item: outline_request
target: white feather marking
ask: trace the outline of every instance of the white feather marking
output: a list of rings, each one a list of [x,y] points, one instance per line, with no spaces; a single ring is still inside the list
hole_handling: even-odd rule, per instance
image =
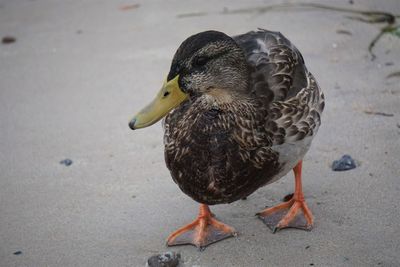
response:
[[[303,159],[304,156],[308,150],[312,142],[313,136],[308,136],[301,140],[288,143],[284,143],[280,145],[276,145],[272,146],[273,150],[279,153],[279,164],[283,166],[279,173],[274,176],[267,184],[273,183],[278,180],[284,176],[294,168],[299,161]]]
[[[269,54],[269,50],[265,42],[264,41],[260,39],[256,39],[257,44],[259,45],[258,49],[253,50],[253,53],[265,53]]]

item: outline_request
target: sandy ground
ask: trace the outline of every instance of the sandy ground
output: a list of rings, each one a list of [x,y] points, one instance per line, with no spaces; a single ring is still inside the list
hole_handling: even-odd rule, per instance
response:
[[[204,1],[99,1],[1,0],[0,5],[0,37],[9,35],[17,37],[16,43],[0,46],[0,266],[143,266],[150,255],[171,250],[181,252],[185,266],[400,266],[400,260],[400,173],[398,165],[400,154],[400,77],[385,78],[389,74],[400,70],[400,38],[388,35],[383,37],[374,50],[378,57],[372,62],[366,47],[382,26],[348,19],[344,14],[316,9],[289,9],[258,13],[241,12],[229,15],[220,14],[226,8],[235,9],[265,6],[267,1]],[[190,246],[166,248],[164,241],[170,232],[192,220],[197,213],[197,204],[181,192],[171,179],[163,158],[162,131],[160,123],[150,128],[133,132],[128,127],[129,118],[150,99],[160,87],[176,48],[189,35],[208,29],[220,30],[233,35],[258,28],[282,31],[302,52],[308,67],[315,75],[326,95],[326,106],[322,126],[304,163],[304,188],[307,200],[316,218],[314,231],[287,230],[274,234],[253,215],[265,206],[278,203],[283,196],[293,191],[292,175],[257,191],[245,201],[212,207],[218,218],[238,229],[240,236],[212,245],[202,253]],[[329,1],[334,6],[382,10],[400,14],[400,1],[355,1],[354,6],[344,1]],[[358,160],[360,167],[346,172],[333,172],[330,168],[331,162],[346,153]],[[58,162],[65,158],[73,159],[73,165],[66,167]],[[384,112],[394,116],[371,115],[364,111]],[[194,12],[205,12],[200,16],[179,16]]]

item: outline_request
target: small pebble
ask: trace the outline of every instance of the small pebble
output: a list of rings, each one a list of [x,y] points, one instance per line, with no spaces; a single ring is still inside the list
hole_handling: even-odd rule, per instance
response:
[[[151,256],[148,260],[147,262],[147,266],[152,267],[176,267],[179,265],[181,257],[180,253],[170,252],[164,252],[166,253]]]
[[[61,159],[60,164],[67,166],[69,166],[74,162],[72,160],[67,158],[67,159],[62,160]]]
[[[294,194],[295,193],[289,193],[291,194],[287,194],[287,195],[283,197],[282,201],[285,202],[286,202],[292,199]]]
[[[332,170],[335,171],[343,171],[350,170],[356,168],[356,164],[354,160],[352,159],[350,155],[343,155],[341,159],[333,161],[332,166]]]
[[[6,36],[2,38],[2,43],[5,44],[10,44],[15,42],[16,40],[16,38],[11,36]]]
[[[12,254],[16,255],[21,255],[22,253],[22,251],[17,251]]]

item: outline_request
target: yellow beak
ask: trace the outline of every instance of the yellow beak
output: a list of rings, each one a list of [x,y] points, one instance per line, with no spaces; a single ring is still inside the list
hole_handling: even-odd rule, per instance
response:
[[[181,90],[178,83],[179,75],[169,81],[165,81],[161,89],[158,93],[155,99],[138,113],[134,117],[129,123],[129,127],[133,130],[141,128],[147,127],[155,123],[161,119],[170,111],[176,107],[189,97],[188,95]]]

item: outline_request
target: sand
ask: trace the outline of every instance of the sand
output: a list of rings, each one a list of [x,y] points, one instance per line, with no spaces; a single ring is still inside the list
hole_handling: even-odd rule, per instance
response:
[[[13,36],[17,42],[0,45],[0,266],[143,266],[151,255],[167,251],[179,251],[186,266],[400,266],[400,234],[399,230],[400,174],[398,163],[400,156],[400,77],[385,78],[391,73],[400,71],[400,38],[386,34],[374,49],[377,58],[372,61],[367,49],[370,42],[385,24],[371,24],[349,19],[345,14],[317,9],[280,9],[264,13],[244,12],[223,15],[224,10],[247,9],[266,5],[265,1],[100,1],[2,0],[0,4],[0,37]],[[315,226],[312,231],[286,230],[273,234],[254,214],[262,208],[279,203],[282,197],[294,190],[292,174],[271,185],[260,189],[244,201],[211,207],[219,219],[237,229],[239,236],[212,245],[202,252],[191,246],[165,248],[165,239],[172,231],[195,218],[198,204],[182,193],[172,180],[164,163],[161,124],[138,131],[130,131],[128,122],[132,115],[154,97],[168,71],[172,56],[181,42],[190,35],[208,29],[220,30],[232,35],[258,28],[280,31],[296,45],[302,53],[309,69],[316,77],[326,96],[326,108],[322,118],[323,123],[303,164],[303,184],[307,201],[315,216]],[[339,7],[381,10],[400,14],[400,5],[397,0],[377,1],[355,1],[353,5],[343,0],[329,3]],[[358,168],[345,172],[333,172],[329,165],[344,154],[349,154],[359,162]],[[67,167],[58,162],[67,158],[74,162]],[[372,112],[382,112],[394,116],[383,116]],[[281,1],[267,1],[272,5]]]

